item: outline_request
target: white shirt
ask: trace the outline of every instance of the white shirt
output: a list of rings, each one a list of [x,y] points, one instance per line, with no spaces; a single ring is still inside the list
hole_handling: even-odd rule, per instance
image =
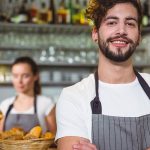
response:
[[[89,77],[84,79],[80,82],[72,86],[63,89],[63,90],[57,103],[56,111],[57,123],[57,129],[56,140],[59,138],[66,136],[74,136],[83,137],[88,139],[91,140],[92,119],[92,115],[90,103],[95,97],[95,85],[94,76],[92,73]],[[128,117],[136,117],[148,114],[150,114],[150,101],[148,97],[146,95],[138,81],[137,77],[133,82],[125,84],[110,84],[99,81],[99,96],[102,106],[102,114],[107,115],[113,116]],[[141,73],[141,74],[148,84],[150,85],[150,75],[145,73]]]
[[[50,98],[40,95],[38,96],[37,97],[37,113],[40,125],[41,125],[43,132],[47,131],[47,126],[45,121],[45,117],[47,116],[54,106],[54,105],[53,101]],[[0,109],[5,116],[8,109],[9,106],[14,102],[15,98],[16,97],[13,97],[9,98],[5,100],[2,101],[0,105]],[[13,114],[19,114],[17,113],[21,114],[19,113],[24,114],[33,114],[34,112],[34,107],[31,107],[30,109],[23,112],[18,112],[13,108],[10,113]]]

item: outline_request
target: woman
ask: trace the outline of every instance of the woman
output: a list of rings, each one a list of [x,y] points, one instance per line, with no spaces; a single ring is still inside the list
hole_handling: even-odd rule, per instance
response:
[[[41,86],[39,82],[39,73],[38,68],[35,62],[29,57],[20,57],[16,59],[12,65],[12,82],[17,94],[16,96],[9,98],[3,101],[0,106],[0,110],[2,111],[4,117],[3,118],[0,122],[0,130],[8,130],[13,127],[18,127],[22,128],[26,131],[28,131],[33,127],[37,125],[41,126],[44,132],[48,130],[49,130],[54,133],[56,132],[55,108],[55,107],[51,99],[41,95]]]

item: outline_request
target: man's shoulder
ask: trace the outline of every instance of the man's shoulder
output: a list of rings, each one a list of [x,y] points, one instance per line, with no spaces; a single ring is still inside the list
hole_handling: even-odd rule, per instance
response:
[[[150,85],[150,74],[148,73],[140,73],[141,75],[148,84]]]
[[[86,103],[88,101],[92,100],[95,95],[95,86],[94,75],[92,74],[91,73],[88,77],[83,79],[79,82],[71,86],[64,88],[61,93],[58,101],[62,103],[66,102],[79,104],[81,102]]]
[[[71,93],[81,94],[85,95],[83,94],[88,94],[90,90],[91,92],[94,91],[95,81],[94,80],[94,76],[95,75],[91,74],[89,76],[83,79],[79,82],[78,82],[75,84],[71,86],[64,88],[63,91]]]

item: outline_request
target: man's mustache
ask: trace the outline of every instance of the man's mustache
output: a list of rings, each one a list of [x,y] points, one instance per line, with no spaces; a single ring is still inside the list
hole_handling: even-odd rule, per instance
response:
[[[116,39],[119,39],[120,38],[124,40],[129,43],[134,43],[133,40],[132,40],[129,38],[123,35],[121,35],[117,36],[111,37],[107,39],[107,42],[110,42]]]

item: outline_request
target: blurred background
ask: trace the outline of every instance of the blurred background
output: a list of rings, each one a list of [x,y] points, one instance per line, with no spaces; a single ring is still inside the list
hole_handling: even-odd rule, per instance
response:
[[[63,87],[72,85],[96,70],[98,59],[98,49],[96,44],[92,41],[91,36],[92,22],[86,19],[84,15],[86,5],[88,0],[0,0],[0,94],[1,92],[0,101],[10,96],[14,95],[14,90],[11,83],[11,71],[10,73],[11,64],[14,60],[16,58],[20,56],[30,56],[36,61],[39,66],[42,86],[42,93],[50,97],[56,102]],[[133,57],[133,61],[136,68],[140,71],[150,73],[150,0],[141,0],[143,9],[142,30],[142,40]]]

